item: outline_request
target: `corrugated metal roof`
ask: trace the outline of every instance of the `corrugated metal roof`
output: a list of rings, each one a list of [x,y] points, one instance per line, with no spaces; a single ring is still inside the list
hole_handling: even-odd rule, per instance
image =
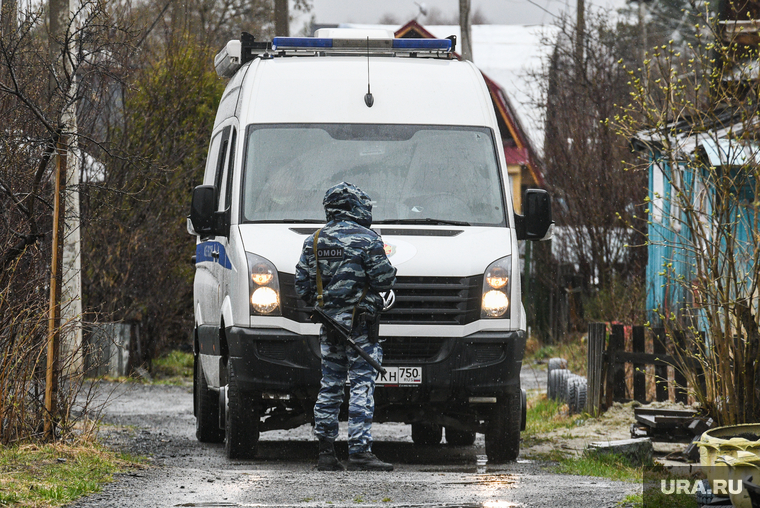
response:
[[[760,161],[760,144],[754,141],[739,139],[747,128],[760,125],[760,118],[756,118],[748,124],[737,121],[738,114],[735,110],[726,108],[698,118],[687,118],[670,124],[661,129],[644,130],[638,133],[633,140],[635,146],[639,149],[660,150],[667,145],[679,160],[689,160],[698,155],[705,156],[712,166],[737,166]]]

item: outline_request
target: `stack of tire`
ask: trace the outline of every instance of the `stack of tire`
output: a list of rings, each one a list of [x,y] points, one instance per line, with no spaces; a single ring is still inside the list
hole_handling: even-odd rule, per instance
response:
[[[547,376],[547,396],[551,399],[562,401],[567,404],[571,414],[580,413],[585,409],[587,393],[587,382],[586,378],[572,373],[567,368],[567,360],[560,358],[551,358],[548,363]]]

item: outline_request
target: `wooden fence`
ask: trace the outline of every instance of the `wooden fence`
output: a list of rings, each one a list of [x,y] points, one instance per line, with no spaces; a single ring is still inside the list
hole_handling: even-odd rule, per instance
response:
[[[671,368],[672,377],[669,372],[669,368],[677,364],[676,359],[670,354],[676,347],[683,351],[687,351],[687,345],[683,334],[676,334],[673,338],[667,337],[664,329],[652,330],[643,326],[626,327],[620,324],[592,323],[589,325],[588,344],[588,378],[587,411],[591,414],[597,414],[599,410],[611,407],[614,402],[622,402],[633,400],[646,403],[652,400],[663,401],[672,399],[677,402],[688,403],[687,379],[678,368]],[[695,360],[690,368],[701,368]]]

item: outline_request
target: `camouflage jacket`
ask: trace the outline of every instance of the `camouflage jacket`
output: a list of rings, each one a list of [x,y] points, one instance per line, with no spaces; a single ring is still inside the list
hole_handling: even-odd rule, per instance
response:
[[[384,305],[379,293],[390,289],[394,284],[396,271],[386,256],[383,242],[379,235],[370,229],[372,219],[370,199],[363,191],[351,184],[343,182],[328,189],[323,201],[328,222],[319,233],[317,251],[323,287],[324,310],[330,315],[350,328],[353,309],[359,302],[364,289],[368,284],[368,292],[359,305],[359,310],[369,310],[379,312]],[[311,306],[315,305],[317,300],[316,263],[313,249],[314,233],[304,241],[301,257],[295,269],[295,288],[297,295]]]

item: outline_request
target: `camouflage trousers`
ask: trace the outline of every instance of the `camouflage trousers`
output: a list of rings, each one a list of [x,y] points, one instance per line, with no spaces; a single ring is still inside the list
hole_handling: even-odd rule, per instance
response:
[[[348,442],[350,454],[367,452],[371,450],[372,441],[371,430],[374,408],[375,370],[349,346],[342,344],[330,344],[322,333],[320,339],[322,362],[322,375],[321,386],[314,409],[315,427],[315,436],[335,441],[338,434],[338,420],[340,408],[343,400],[347,376],[350,383],[350,392],[348,412]],[[354,338],[357,344],[379,362],[382,362],[382,349],[379,343],[369,343],[366,333]]]

